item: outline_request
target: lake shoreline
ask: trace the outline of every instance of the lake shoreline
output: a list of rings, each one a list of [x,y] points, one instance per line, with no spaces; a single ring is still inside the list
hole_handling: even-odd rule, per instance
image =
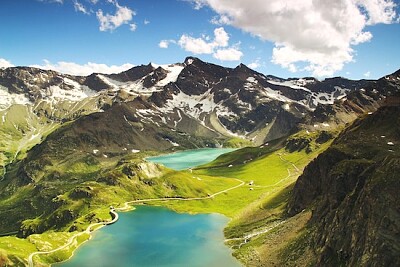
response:
[[[163,206],[157,206],[141,205],[137,206],[133,206],[133,210],[123,210],[119,211],[124,220],[132,216],[135,217],[135,214],[129,214],[129,211],[132,211],[133,213],[145,211],[152,210],[156,211],[156,215],[159,210],[162,213],[172,214],[178,218],[174,220],[169,219],[165,221],[173,221],[175,225],[179,223],[179,217],[185,217],[181,221],[193,220],[195,221],[199,216],[205,218],[210,218],[211,221],[216,220],[220,223],[218,223],[222,229],[218,230],[222,243],[218,242],[217,246],[218,245],[227,251],[229,251],[228,256],[233,261],[238,264],[232,266],[241,266],[240,262],[232,256],[232,249],[225,245],[225,237],[222,230],[231,219],[224,215],[218,213],[198,214],[178,213],[168,208]],[[69,266],[66,262],[72,259],[72,256],[77,256],[77,254],[73,253],[70,258],[62,262],[60,262],[50,265],[55,267],[62,266]],[[122,229],[116,230],[116,232],[120,233],[124,232],[124,228],[127,225],[121,225]],[[93,238],[89,238],[73,251],[75,252],[78,248],[83,248],[80,246]],[[179,232],[183,230],[179,228],[178,232],[173,231],[173,235],[175,238],[175,234],[179,235]],[[103,231],[107,231],[109,228],[109,231],[114,230],[108,227],[106,228],[102,227]],[[157,230],[157,227],[153,228],[150,225],[145,227],[150,227],[153,231]],[[118,224],[126,224],[126,221],[118,221]],[[162,225],[164,224],[155,219],[158,223],[158,224]],[[190,243],[196,242],[195,240],[191,240]],[[73,266],[78,266],[73,264],[75,263],[69,263]],[[210,224],[215,226],[216,222]],[[94,242],[91,246],[95,246]],[[165,231],[164,229],[159,231]],[[206,239],[212,239],[211,237]],[[150,222],[154,220],[149,220]],[[142,266],[141,264],[137,266]],[[148,224],[146,221],[146,225]],[[136,228],[136,226],[132,228]]]
[[[153,205],[145,203],[153,201],[145,198],[144,200],[137,200],[129,201],[125,202],[123,206],[114,210],[125,213],[136,209],[135,205],[130,205],[136,202],[138,202],[136,205],[140,204],[140,206],[149,206],[166,208],[171,211],[175,212],[175,213],[184,215],[184,214],[193,216],[201,214],[205,214],[223,216],[229,221],[233,220],[229,217],[217,212],[185,212],[181,210],[179,211],[174,209],[170,207],[167,207],[161,204]],[[224,153],[220,153],[212,159],[201,163],[194,166],[193,167],[201,165],[209,162],[213,160],[217,157],[222,154],[228,153],[235,150],[234,148],[203,148],[199,149],[196,149],[177,151],[168,154],[164,154],[164,156],[172,155],[176,155],[177,153],[181,153],[199,151],[222,150]],[[213,194],[212,196],[202,197],[196,197],[188,199],[183,198],[175,199],[168,198],[153,200],[155,201],[169,201],[178,200],[182,201],[201,200],[207,199],[219,194],[225,192],[243,185],[243,181],[240,180],[241,184],[221,191]],[[76,255],[75,253],[81,246],[89,241],[93,238],[93,234],[103,227],[98,227],[93,231],[89,233],[89,238],[81,243],[75,248],[72,251],[70,257],[69,257],[63,261],[51,264],[51,266],[58,266],[65,262],[69,261],[71,259]],[[163,155],[156,155],[158,156],[147,157],[144,159],[151,162],[150,158],[158,158],[163,157]],[[227,226],[225,224],[224,228]],[[224,238],[225,241],[225,235]]]

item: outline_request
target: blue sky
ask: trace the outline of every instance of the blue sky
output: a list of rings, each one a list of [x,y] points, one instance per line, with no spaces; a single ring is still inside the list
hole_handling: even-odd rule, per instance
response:
[[[292,77],[316,76],[321,78],[331,76],[342,76],[354,79],[379,78],[400,68],[400,54],[398,50],[400,39],[399,8],[393,0],[357,0],[319,1],[271,0],[117,0],[2,0],[0,4],[0,67],[15,66],[35,66],[75,74],[88,74],[92,72],[117,72],[133,66],[153,62],[159,64],[182,62],[186,56],[196,56],[203,60],[233,68],[242,62],[260,72],[286,78]]]

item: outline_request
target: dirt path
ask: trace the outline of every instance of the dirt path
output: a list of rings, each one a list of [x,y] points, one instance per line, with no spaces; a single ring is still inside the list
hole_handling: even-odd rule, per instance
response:
[[[243,240],[239,245],[234,245],[237,246],[237,248],[241,248],[241,246],[249,242],[250,239],[259,235],[264,234],[274,229],[278,226],[286,222],[284,220],[273,223],[271,226],[270,226],[261,230],[248,234],[243,237],[237,238],[225,239],[225,243],[230,241]]]
[[[225,242],[240,240],[244,240],[238,245],[234,245],[236,246],[239,248],[243,245],[247,243],[251,238],[264,234],[272,230],[276,227],[286,222],[283,220],[272,224],[272,225],[268,227],[246,235],[242,237],[227,239],[226,238]],[[288,175],[283,179],[272,185],[265,186],[261,186],[253,185],[253,187],[263,188],[274,187],[290,178],[292,175],[289,168],[286,170],[288,171]],[[280,159],[284,162],[289,164],[293,166],[293,167],[297,173],[301,173],[298,167],[293,163],[283,158],[283,156],[280,152],[278,155]]]
[[[203,200],[212,198],[218,195],[222,194],[240,187],[244,185],[246,183],[245,182],[239,179],[232,178],[235,180],[239,182],[240,182],[240,184],[232,187],[204,197],[183,198],[183,197],[162,198],[145,199],[129,201],[124,203],[124,206],[120,208],[116,208],[115,210],[123,211],[129,208],[129,204],[140,203],[145,202],[166,201],[186,201]]]
[[[77,237],[78,237],[86,233],[87,234],[91,234],[93,227],[98,226],[102,226],[96,229],[96,230],[106,225],[109,225],[114,223],[119,219],[119,215],[113,210],[115,209],[111,209],[109,213],[113,214],[113,218],[112,220],[107,222],[95,223],[88,226],[85,231],[76,234],[72,236],[68,239],[67,243],[55,249],[48,251],[40,251],[31,253],[28,258],[28,266],[30,267],[34,267],[33,258],[35,255],[39,255],[48,254],[61,250],[68,247],[74,243],[75,243]]]

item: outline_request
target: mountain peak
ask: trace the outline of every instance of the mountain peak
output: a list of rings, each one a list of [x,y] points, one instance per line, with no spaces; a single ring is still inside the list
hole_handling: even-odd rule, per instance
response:
[[[188,57],[186,57],[184,61],[184,62],[186,65],[190,65],[196,62],[204,62],[199,59],[200,58],[190,56]]]
[[[241,63],[233,70],[235,71],[239,71],[249,73],[254,73],[255,71],[244,64],[242,63]]]

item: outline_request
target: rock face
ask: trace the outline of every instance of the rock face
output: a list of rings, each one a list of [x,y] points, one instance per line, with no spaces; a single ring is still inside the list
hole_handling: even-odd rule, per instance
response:
[[[400,266],[400,199],[397,194],[400,190],[400,182],[399,178],[400,168],[400,107],[384,107],[363,119],[357,121],[340,135],[329,149],[307,166],[303,174],[298,180],[293,190],[292,197],[288,207],[289,216],[296,214],[304,209],[311,208],[313,212],[312,218],[309,223],[313,248],[317,256],[315,264],[319,266]]]

